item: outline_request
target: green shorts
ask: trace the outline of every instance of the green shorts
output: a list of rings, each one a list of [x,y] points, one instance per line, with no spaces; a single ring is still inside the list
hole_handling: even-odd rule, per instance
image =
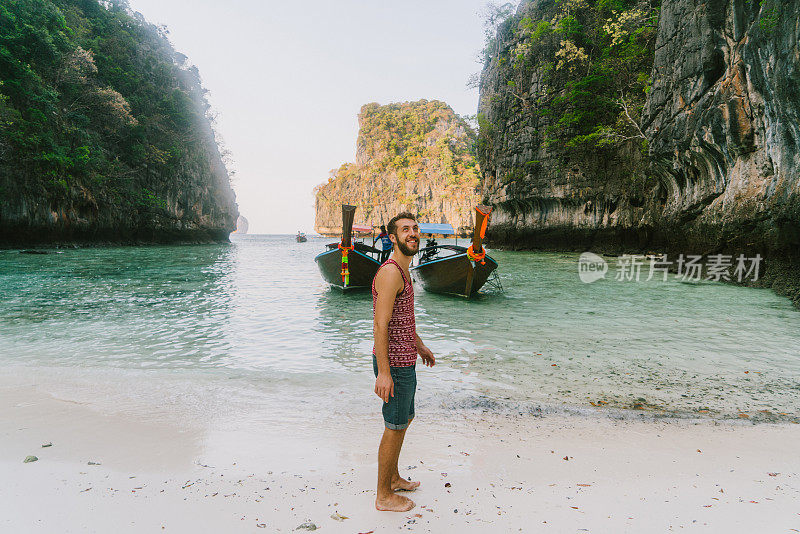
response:
[[[417,381],[415,366],[407,367],[389,367],[394,386],[394,396],[390,396],[388,402],[383,403],[382,412],[386,428],[394,430],[404,430],[414,418],[414,400]],[[376,378],[378,374],[377,361],[373,354],[373,368]]]

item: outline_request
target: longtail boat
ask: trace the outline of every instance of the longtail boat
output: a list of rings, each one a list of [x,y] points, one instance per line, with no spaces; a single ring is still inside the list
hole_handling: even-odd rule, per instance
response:
[[[440,245],[431,242],[419,251],[418,263],[411,268],[412,276],[421,283],[425,290],[436,293],[453,294],[469,298],[475,295],[490,279],[498,265],[494,259],[487,255],[482,246],[491,211],[490,207],[479,204],[476,208],[476,220],[471,244],[468,248],[449,244]],[[447,224],[419,224],[421,234],[455,235],[452,225]]]
[[[372,280],[381,264],[378,259],[380,251],[368,245],[353,240],[353,230],[372,231],[371,226],[353,224],[356,207],[349,205],[342,205],[342,237],[340,242],[328,244],[325,251],[316,256],[315,260],[324,279],[333,287],[343,290],[361,289],[371,287]]]

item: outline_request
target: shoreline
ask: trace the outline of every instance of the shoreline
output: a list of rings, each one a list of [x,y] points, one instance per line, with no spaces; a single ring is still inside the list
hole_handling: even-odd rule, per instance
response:
[[[324,422],[325,414],[310,416],[304,412],[315,414],[327,409],[337,416],[369,417],[376,408],[371,388],[374,377],[372,369],[355,372],[351,369],[331,370],[327,379],[320,382],[318,371],[305,377],[293,373],[277,374],[274,369],[249,370],[218,368],[158,368],[56,365],[52,363],[6,361],[5,368],[10,376],[31,377],[28,387],[62,402],[91,406],[101,410],[112,406],[116,413],[172,415],[184,421],[198,421],[224,411],[239,415],[252,408],[262,416],[272,404],[287,401],[295,404],[280,411],[283,416],[314,418],[315,423]],[[603,393],[581,399],[577,397],[555,399],[548,395],[524,398],[515,396],[509,391],[487,389],[487,384],[465,386],[460,382],[435,383],[433,376],[419,375],[422,383],[415,399],[418,409],[436,419],[455,413],[478,417],[575,418],[616,422],[668,423],[673,421],[688,424],[726,425],[731,426],[800,425],[800,415],[795,412],[782,412],[766,404],[723,410],[711,408],[690,409],[684,406],[668,406],[655,400],[632,400]],[[0,391],[20,385],[9,379],[0,377]],[[441,363],[437,367],[438,372],[459,373],[464,371]],[[160,406],[161,402],[178,403],[172,408]],[[280,418],[272,417],[270,422],[280,422]]]
[[[183,416],[181,404],[170,402],[156,410],[115,406],[101,394],[85,391],[80,396],[52,395],[46,382],[8,379],[0,383],[0,409],[3,438],[0,442],[0,472],[6,482],[0,524],[12,532],[198,532],[291,532],[309,519],[326,532],[391,532],[399,528],[421,532],[553,531],[636,532],[705,527],[705,531],[787,530],[800,524],[795,505],[800,495],[800,458],[795,454],[800,425],[764,423],[757,425],[715,421],[659,420],[637,421],[559,414],[537,416],[466,412],[422,413],[411,429],[400,461],[401,473],[422,482],[422,489],[409,495],[418,505],[410,513],[392,514],[373,510],[376,449],[382,428],[379,413],[343,413],[333,417],[287,417],[276,427],[275,419],[209,417],[209,421]],[[26,455],[38,455],[38,462],[22,463]],[[349,518],[341,521],[330,518],[334,512]]]

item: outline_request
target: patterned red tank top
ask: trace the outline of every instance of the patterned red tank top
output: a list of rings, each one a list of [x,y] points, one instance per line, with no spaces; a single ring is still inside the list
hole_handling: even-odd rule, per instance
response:
[[[399,269],[404,282],[403,292],[396,296],[391,318],[388,325],[389,343],[388,354],[391,367],[409,367],[415,365],[417,358],[414,307],[414,295],[413,286],[400,265],[390,258],[379,269],[391,263]],[[374,317],[377,295],[374,278],[372,283],[373,313]],[[375,351],[373,346],[373,355]]]

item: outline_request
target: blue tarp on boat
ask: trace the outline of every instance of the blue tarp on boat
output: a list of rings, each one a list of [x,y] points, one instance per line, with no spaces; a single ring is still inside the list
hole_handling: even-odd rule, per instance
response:
[[[449,224],[438,224],[424,223],[419,225],[419,232],[425,234],[432,234],[451,235],[455,234],[453,227]]]

